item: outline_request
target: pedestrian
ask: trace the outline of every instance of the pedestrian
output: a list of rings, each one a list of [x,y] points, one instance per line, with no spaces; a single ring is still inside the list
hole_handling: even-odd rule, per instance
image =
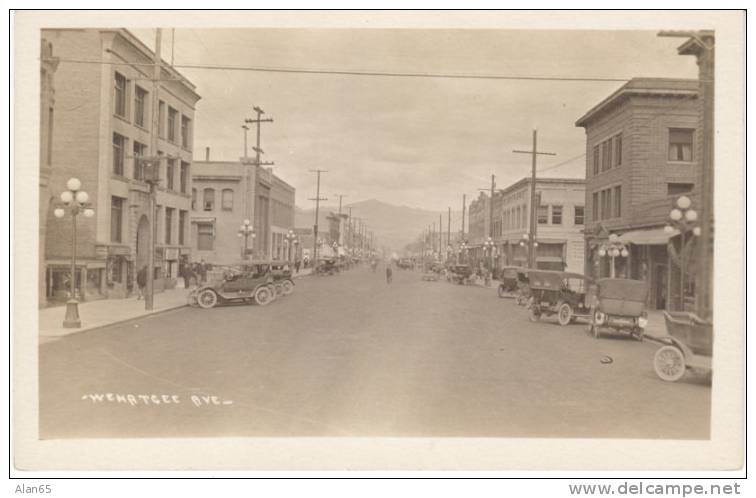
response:
[[[387,265],[386,268],[386,278],[387,284],[391,284],[392,282],[392,270],[390,265]]]
[[[199,272],[201,281],[201,283],[205,283],[207,278],[207,272],[208,268],[206,263],[205,262],[203,258],[200,262],[199,268]]]
[[[297,258],[295,262],[295,273],[297,273],[298,274],[300,270],[301,260]]]
[[[144,295],[144,290],[146,286],[147,280],[147,267],[146,265],[141,268],[137,274],[137,278],[136,279],[138,292],[137,295],[137,300],[141,300]]]

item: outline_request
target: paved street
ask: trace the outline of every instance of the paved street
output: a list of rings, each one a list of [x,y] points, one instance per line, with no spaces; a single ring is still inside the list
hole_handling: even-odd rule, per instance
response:
[[[658,344],[619,338],[592,339],[581,324],[562,328],[553,321],[529,323],[526,310],[496,296],[496,289],[420,281],[420,273],[394,270],[394,283],[387,286],[381,266],[376,274],[359,268],[339,276],[301,278],[293,295],[266,306],[231,306],[208,310],[185,308],[105,328],[69,336],[40,346],[40,433],[42,438],[99,437],[254,436],[440,436],[708,438],[711,388],[704,379],[689,375],[679,383],[667,383],[656,378],[651,361]],[[600,362],[607,355],[613,363]]]

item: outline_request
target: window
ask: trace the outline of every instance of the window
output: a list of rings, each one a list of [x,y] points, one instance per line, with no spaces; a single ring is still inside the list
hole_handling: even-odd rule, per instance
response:
[[[214,211],[215,193],[214,189],[206,188],[203,193],[203,211]]]
[[[178,237],[178,245],[185,245],[185,231],[187,219],[188,212],[184,210],[180,210],[179,213]]]
[[[124,164],[125,152],[126,138],[116,133],[113,133],[113,174],[120,176],[123,176],[124,172]]]
[[[147,97],[147,92],[139,86],[135,86],[135,94],[134,101],[135,109],[134,120],[136,125],[143,127],[145,126],[145,108]]]
[[[667,183],[667,195],[679,195],[691,192],[694,185],[691,183]]]
[[[175,209],[166,207],[165,212],[165,244],[172,244],[172,230],[174,213]]]
[[[604,219],[607,217],[606,200],[606,190],[602,190],[600,193],[600,206],[598,219]]]
[[[180,193],[187,193],[187,185],[189,170],[189,163],[181,161],[180,170]]]
[[[166,169],[166,184],[168,190],[174,190],[175,184],[174,180],[175,172],[175,167],[176,159],[168,159]]]
[[[53,143],[53,136],[54,114],[54,110],[52,106],[48,110],[48,119],[47,126],[48,124],[47,137],[47,154],[46,163],[48,166],[52,165]]]
[[[621,196],[622,187],[617,185],[614,189],[614,217],[618,218],[622,216],[622,211],[621,207],[622,195]]]
[[[123,211],[123,198],[113,196],[111,199],[111,241],[119,243],[122,242],[122,233]]]
[[[233,191],[230,189],[223,189],[222,194],[222,209],[230,212],[233,208]]]
[[[693,160],[692,147],[693,149],[693,129],[671,128],[669,130],[669,161],[684,161],[689,162]]]
[[[520,210],[521,212],[521,227],[526,227],[527,225],[528,214],[527,213],[526,205],[522,205]]]
[[[562,217],[563,207],[560,205],[551,205],[551,224],[556,225],[562,225]]]
[[[166,106],[164,100],[159,102],[158,125],[159,135],[161,138],[165,138],[165,108]]]
[[[594,175],[598,175],[600,171],[600,154],[599,147],[598,145],[593,147],[593,173]]]
[[[210,223],[198,223],[197,226],[197,250],[213,250],[214,235],[213,230],[213,225]]]
[[[182,116],[181,121],[181,144],[184,149],[189,149],[190,137],[190,120],[186,116]]]
[[[117,72],[115,74],[115,93],[114,110],[115,114],[125,118],[126,114],[127,82],[126,77]]]
[[[178,112],[174,109],[172,107],[168,107],[167,135],[168,140],[171,142],[176,142],[176,124],[177,126],[176,120]]]
[[[192,210],[196,210],[197,193],[197,189],[196,188],[192,188],[191,204],[191,208]]]
[[[574,224],[577,225],[584,225],[584,206],[574,206]]]
[[[538,224],[547,224],[548,222],[548,206],[538,206],[537,211],[537,216]]]
[[[595,191],[592,195],[592,221],[596,221],[599,220],[599,193]]]
[[[622,163],[622,134],[619,134],[614,137],[614,165],[619,167]]]
[[[609,219],[613,217],[612,212],[612,189],[606,189],[606,203],[604,207],[602,217],[605,219]]]
[[[144,180],[144,164],[138,159],[145,155],[146,150],[147,146],[138,142],[134,141],[133,143],[134,169],[133,175],[134,179],[142,181]]]

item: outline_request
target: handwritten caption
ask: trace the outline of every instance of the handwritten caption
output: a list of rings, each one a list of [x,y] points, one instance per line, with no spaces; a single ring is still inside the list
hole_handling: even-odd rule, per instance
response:
[[[182,399],[181,395],[173,394],[129,394],[107,393],[90,393],[82,395],[81,400],[96,404],[121,404],[131,406],[158,406],[188,404],[195,407],[216,406],[225,406],[232,405],[233,401],[229,400],[225,400],[217,396],[211,395],[191,395]]]

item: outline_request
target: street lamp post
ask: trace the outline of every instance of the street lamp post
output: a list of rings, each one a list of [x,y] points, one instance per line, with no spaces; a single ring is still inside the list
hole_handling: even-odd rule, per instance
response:
[[[249,238],[255,239],[256,235],[254,231],[254,228],[251,224],[249,219],[245,219],[243,223],[240,227],[238,231],[237,236],[244,239],[244,243],[242,251],[242,259],[247,260],[248,256]]]
[[[688,251],[686,247],[692,239],[686,241],[686,233],[691,230],[695,238],[701,235],[701,227],[694,224],[698,219],[698,212],[691,207],[691,201],[689,197],[685,196],[680,196],[676,202],[676,206],[670,211],[668,224],[664,228],[666,235],[673,235],[676,227],[679,231],[681,240],[679,256],[675,251],[673,245],[669,244],[670,253],[680,268],[680,310],[684,309],[684,294],[685,284],[686,262]]]
[[[60,194],[60,198],[64,205],[68,208],[72,218],[72,240],[71,263],[70,292],[70,299],[67,301],[65,318],[63,323],[63,327],[68,328],[77,328],[81,327],[81,322],[78,311],[78,301],[76,298],[76,257],[77,235],[77,217],[81,212],[86,217],[90,218],[94,215],[94,211],[88,204],[89,197],[86,191],[81,190],[81,182],[76,178],[70,178],[66,185],[68,189]],[[65,209],[59,207],[54,210],[54,214],[58,219],[65,217]],[[87,285],[83,281],[81,285]]]
[[[531,244],[532,246],[532,253],[533,253],[532,262],[530,257],[528,257],[528,267],[534,268],[537,266],[536,261],[537,259],[535,255],[538,246],[538,242],[533,238],[532,240],[528,233],[524,233],[520,241],[520,246],[526,249],[528,255],[531,255]]]
[[[284,237],[287,243],[288,249],[288,261],[291,262],[292,258],[292,247],[298,243],[297,236],[293,230],[289,229],[287,233]]]
[[[494,267],[494,263],[493,259],[494,253],[495,243],[492,237],[489,236],[483,244],[486,252],[489,265],[489,270],[486,275],[486,285],[490,285],[490,280],[492,276]]]
[[[460,247],[460,254],[462,257],[461,261],[464,263],[468,262],[467,261],[467,254],[469,247],[466,240],[463,240]]]
[[[601,245],[598,251],[600,257],[610,256],[610,278],[615,278],[615,258],[620,257],[627,258],[629,254],[626,246],[619,238],[618,234],[609,234],[608,243]]]

